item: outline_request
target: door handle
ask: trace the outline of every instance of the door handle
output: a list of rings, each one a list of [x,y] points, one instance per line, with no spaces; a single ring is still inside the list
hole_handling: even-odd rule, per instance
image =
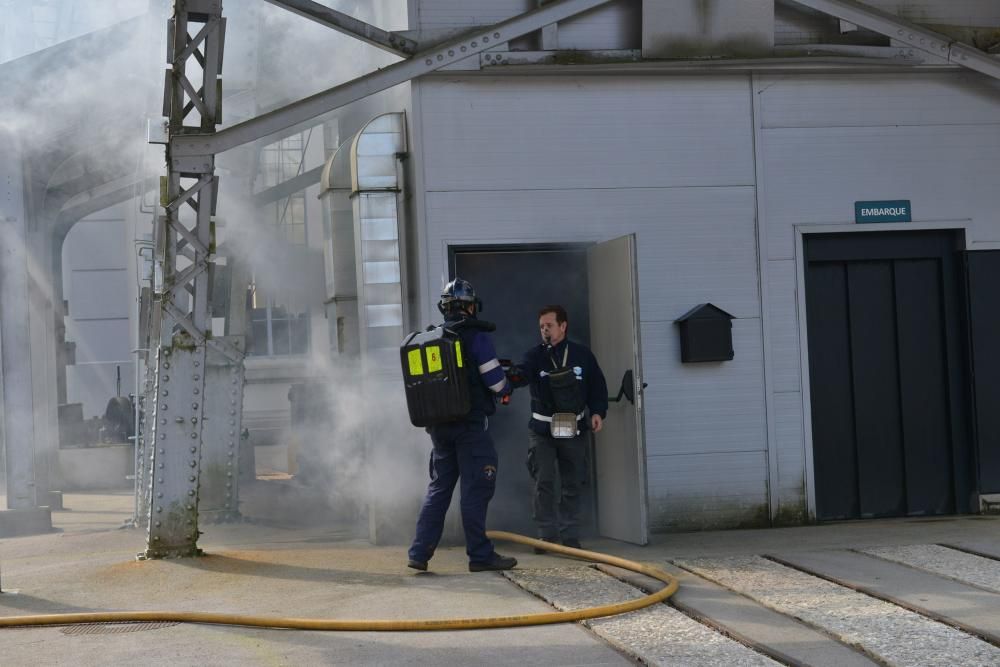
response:
[[[608,398],[609,402],[620,402],[624,396],[630,403],[635,404],[635,383],[632,369],[628,369],[623,375],[620,387],[617,396]],[[644,382],[642,386],[643,390],[648,385]]]

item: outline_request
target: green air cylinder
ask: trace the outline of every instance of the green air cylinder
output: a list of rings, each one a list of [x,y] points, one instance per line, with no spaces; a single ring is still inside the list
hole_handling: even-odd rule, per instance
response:
[[[413,425],[423,427],[459,420],[470,412],[469,382],[464,362],[461,341],[455,332],[440,326],[424,332],[411,333],[404,341],[400,349],[401,361],[409,416]]]

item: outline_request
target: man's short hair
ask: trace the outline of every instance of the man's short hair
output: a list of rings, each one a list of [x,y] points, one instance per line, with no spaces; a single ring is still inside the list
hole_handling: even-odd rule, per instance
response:
[[[556,304],[543,306],[539,311],[538,316],[540,318],[549,313],[554,313],[558,324],[567,323],[568,321],[568,316],[567,312],[563,306]]]

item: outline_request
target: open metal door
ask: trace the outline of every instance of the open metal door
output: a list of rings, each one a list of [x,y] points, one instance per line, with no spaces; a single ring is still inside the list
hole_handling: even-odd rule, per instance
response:
[[[594,245],[588,249],[588,278],[590,305],[591,347],[606,377],[612,400],[617,393],[619,400],[611,402],[604,428],[595,437],[595,471],[597,483],[598,529],[602,536],[637,544],[646,544],[648,539],[645,445],[643,419],[643,402],[635,234]]]

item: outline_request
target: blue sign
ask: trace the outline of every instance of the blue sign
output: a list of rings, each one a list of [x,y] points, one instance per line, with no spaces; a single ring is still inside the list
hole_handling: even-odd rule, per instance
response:
[[[855,223],[877,223],[912,222],[910,200],[889,200],[887,201],[855,201]]]

